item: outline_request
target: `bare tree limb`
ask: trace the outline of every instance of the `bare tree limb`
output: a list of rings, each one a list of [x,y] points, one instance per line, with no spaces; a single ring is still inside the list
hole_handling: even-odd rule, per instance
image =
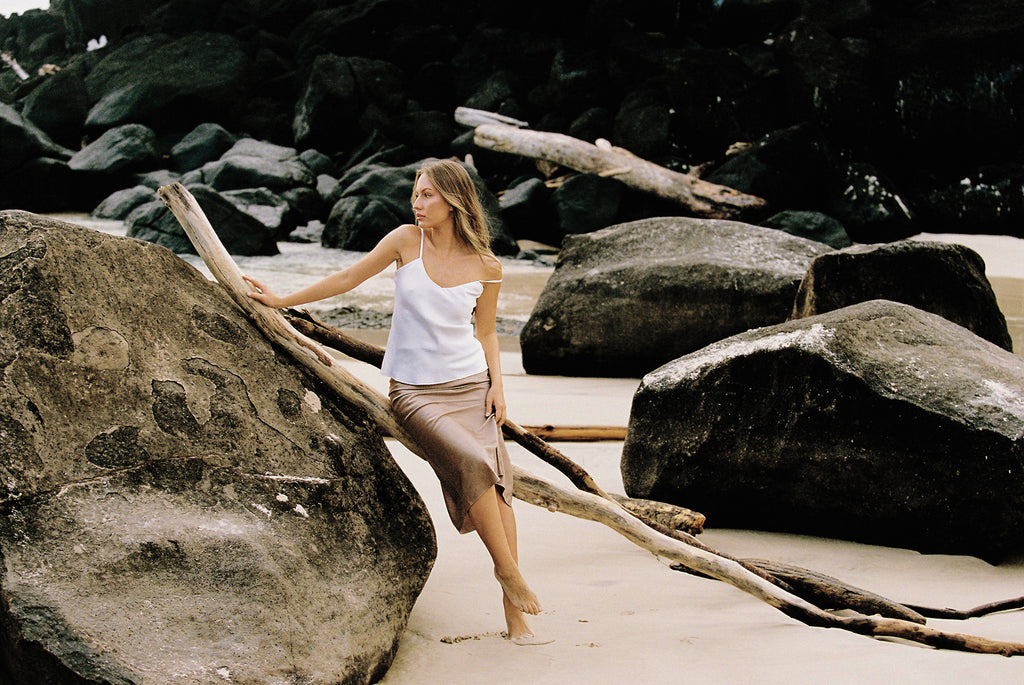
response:
[[[694,174],[683,174],[645,160],[622,148],[612,146],[605,141],[597,145],[562,134],[529,130],[498,123],[486,123],[475,127],[474,144],[483,148],[547,161],[579,171],[611,176],[631,187],[680,204],[700,217],[720,219],[733,219],[763,211],[768,205],[762,198],[742,193],[734,189],[704,181]]]

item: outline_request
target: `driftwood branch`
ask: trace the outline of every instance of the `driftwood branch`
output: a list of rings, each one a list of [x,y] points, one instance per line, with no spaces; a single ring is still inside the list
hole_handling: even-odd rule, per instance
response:
[[[734,189],[704,181],[694,174],[684,174],[645,160],[622,148],[616,147],[602,140],[594,144],[562,134],[529,130],[498,123],[487,123],[476,126],[473,143],[483,148],[547,161],[579,171],[610,176],[631,187],[677,203],[688,209],[697,216],[718,219],[734,219],[764,211],[768,204],[762,198],[742,193]]]
[[[608,498],[581,491],[570,491],[536,477],[519,467],[514,467],[515,496],[521,500],[583,518],[602,522],[645,549],[671,560],[693,571],[728,583],[808,625],[840,628],[867,635],[896,637],[945,648],[1010,655],[1024,654],[1024,644],[995,641],[977,637],[932,630],[908,621],[868,617],[842,618],[835,616],[780,588],[737,562],[680,541],[655,531]],[[422,449],[402,428],[385,398],[334,363],[325,350],[294,329],[278,311],[266,307],[248,297],[248,287],[193,196],[178,183],[160,188],[158,193],[179,221],[213,275],[266,336],[345,400],[362,409],[384,431],[394,436],[415,454],[422,456]]]

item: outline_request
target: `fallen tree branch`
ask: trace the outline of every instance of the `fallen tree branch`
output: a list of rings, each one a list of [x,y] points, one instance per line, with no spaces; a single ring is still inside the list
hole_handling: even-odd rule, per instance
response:
[[[622,148],[606,145],[599,146],[563,134],[530,130],[498,123],[487,123],[476,126],[473,143],[483,148],[547,161],[582,172],[608,175],[631,187],[680,204],[702,218],[733,219],[765,211],[767,204],[765,200],[730,188],[705,181],[693,174],[680,173],[645,160]]]
[[[783,613],[811,626],[838,627],[867,635],[897,637],[945,648],[1012,655],[1024,654],[1024,644],[1004,642],[934,630],[906,621],[868,617],[844,618],[837,617],[780,588],[734,561],[685,543],[655,531],[608,498],[581,491],[570,491],[543,480],[518,467],[514,467],[514,493],[517,498],[553,510],[604,523],[643,548],[681,564],[694,571],[725,582],[760,599]],[[330,354],[294,329],[278,311],[264,306],[248,296],[248,288],[237,267],[219,240],[195,199],[180,183],[159,188],[158,193],[174,214],[211,272],[232,298],[271,341],[283,349],[342,398],[360,408],[385,431],[394,436],[415,454],[422,456],[422,449],[401,426],[387,400],[332,361]]]

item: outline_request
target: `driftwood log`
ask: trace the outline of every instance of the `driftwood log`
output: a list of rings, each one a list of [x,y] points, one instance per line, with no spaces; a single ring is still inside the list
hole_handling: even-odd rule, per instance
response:
[[[594,144],[559,133],[535,131],[501,123],[484,123],[475,127],[474,142],[477,146],[490,150],[518,155],[546,161],[579,171],[613,177],[628,186],[680,204],[698,217],[718,219],[735,219],[764,212],[768,203],[759,197],[742,193],[734,189],[704,181],[692,173],[684,174],[645,160],[622,148],[613,146],[603,139]]]
[[[829,613],[777,586],[735,561],[660,533],[629,513],[610,498],[586,492],[567,490],[516,467],[514,471],[514,495],[523,501],[607,525],[643,548],[683,566],[690,571],[726,582],[776,608],[783,613],[811,626],[839,628],[866,635],[896,637],[942,648],[1008,655],[1024,655],[1024,644],[990,640],[986,638],[934,630],[910,621],[866,616],[840,617]],[[363,409],[382,430],[394,436],[415,454],[422,456],[422,449],[402,428],[385,398],[341,368],[321,346],[295,330],[278,311],[265,307],[248,296],[248,286],[193,196],[179,183],[159,188],[158,193],[179,221],[209,269],[231,297],[266,336],[346,401]]]

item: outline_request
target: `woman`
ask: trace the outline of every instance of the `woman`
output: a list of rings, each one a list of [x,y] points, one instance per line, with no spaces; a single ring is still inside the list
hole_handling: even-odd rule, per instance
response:
[[[291,307],[347,292],[396,262],[394,315],[381,372],[391,377],[389,397],[401,423],[423,449],[441,484],[450,517],[461,533],[477,531],[494,563],[494,574],[501,586],[509,640],[521,645],[545,643],[533,634],[523,614],[538,614],[542,607],[518,569],[516,521],[512,509],[512,469],[499,429],[506,418],[495,319],[501,279],[501,264],[489,249],[489,235],[479,199],[469,173],[458,162],[444,160],[427,163],[417,174],[411,202],[417,225],[405,224],[393,230],[356,263],[290,295],[278,298],[264,284],[246,277],[255,290],[249,296],[271,307]]]

